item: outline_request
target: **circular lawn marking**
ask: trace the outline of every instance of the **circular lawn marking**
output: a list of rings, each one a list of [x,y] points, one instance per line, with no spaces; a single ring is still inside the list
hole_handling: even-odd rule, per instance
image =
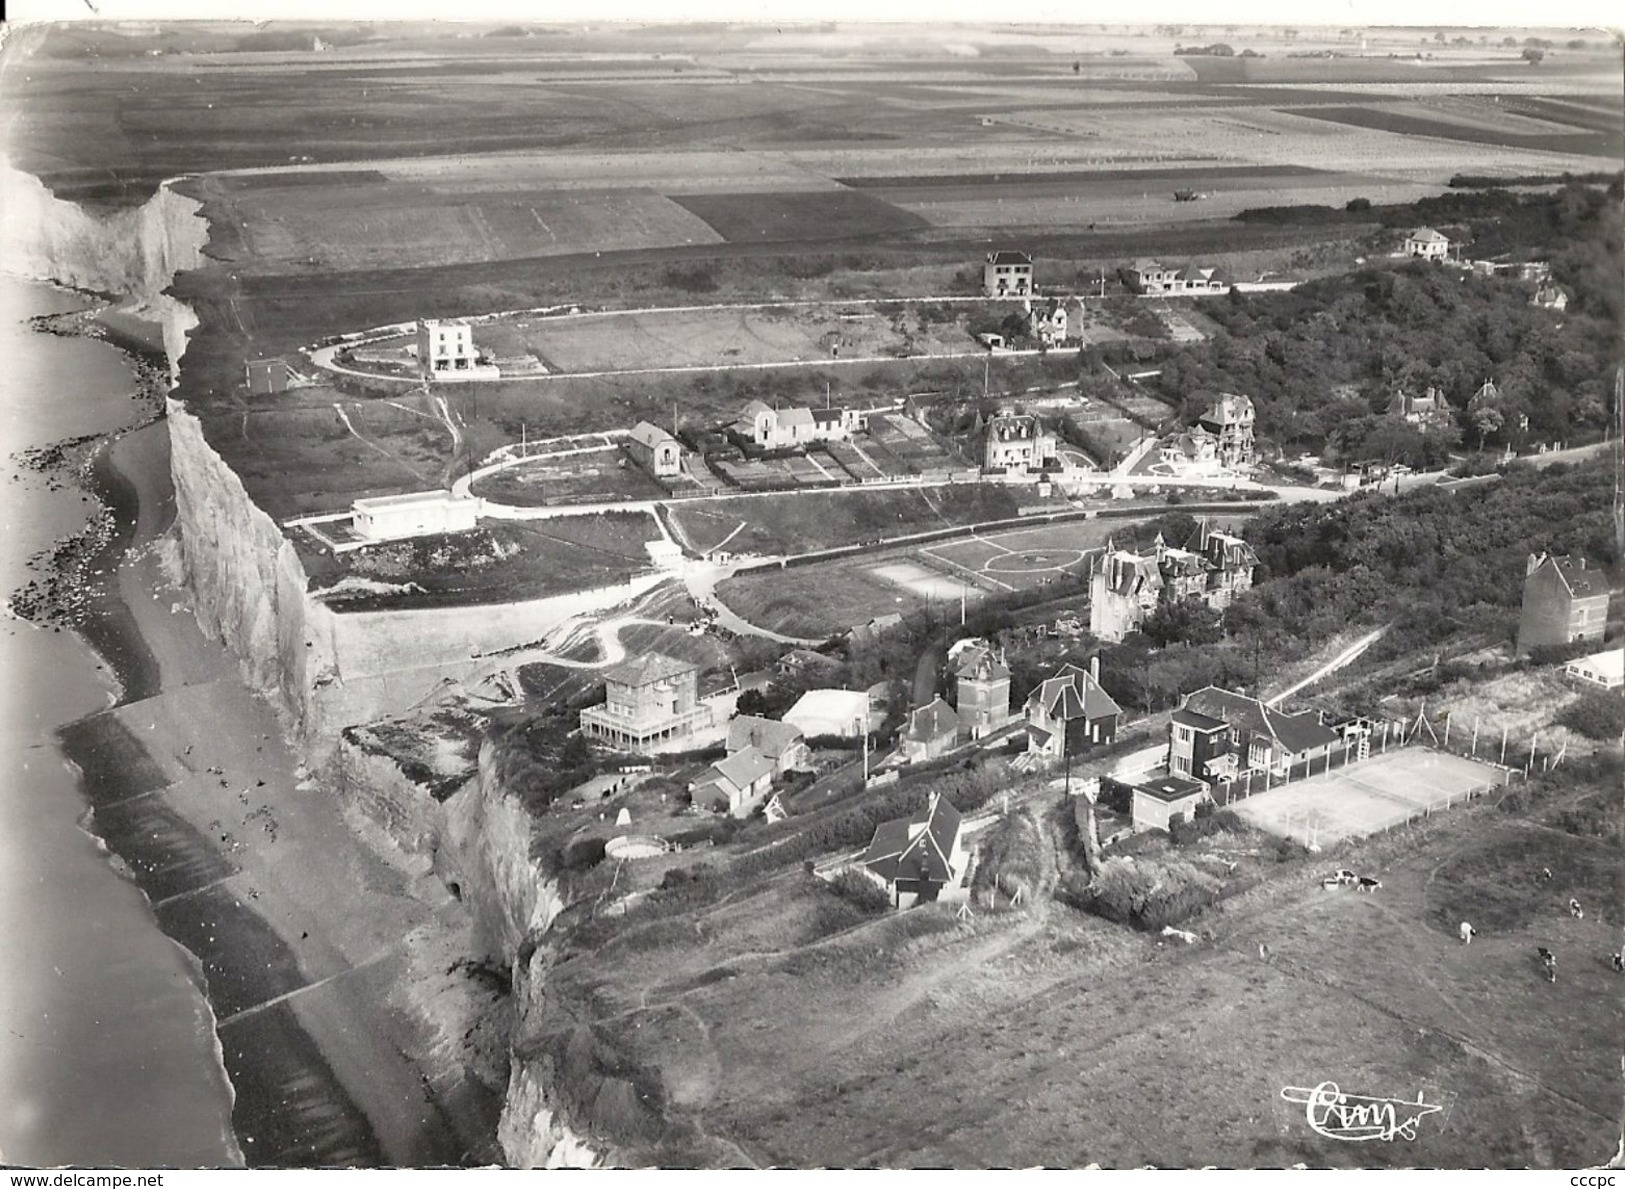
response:
[[[1086,555],[1086,551],[1069,549],[1050,549],[1017,551],[991,558],[983,564],[982,569],[985,573],[1015,575],[1036,573],[1048,571],[1063,572],[1068,567],[1082,562]]]

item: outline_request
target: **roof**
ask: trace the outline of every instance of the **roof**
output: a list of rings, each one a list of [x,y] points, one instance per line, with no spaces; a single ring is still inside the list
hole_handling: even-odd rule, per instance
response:
[[[1200,419],[1204,422],[1211,422],[1221,425],[1233,424],[1247,419],[1253,413],[1253,406],[1250,398],[1244,395],[1224,393],[1217,397]]]
[[[1565,666],[1565,671],[1588,675],[1612,688],[1625,683],[1625,649],[1615,648],[1572,661]]]
[[[275,357],[262,359],[247,360],[246,367],[251,370],[268,371],[279,366],[283,371],[288,372],[292,370],[284,359]]]
[[[955,734],[958,729],[958,714],[939,694],[929,705],[916,709],[911,714],[906,737],[912,740],[923,741],[936,739],[945,734]]]
[[[1189,727],[1198,731],[1207,732],[1226,725],[1223,721],[1185,708],[1181,708],[1174,711],[1171,716],[1171,721],[1176,724]]]
[[[1542,568],[1550,563],[1574,597],[1589,597],[1606,593],[1608,589],[1604,574],[1597,568],[1588,564],[1585,559],[1568,556],[1543,555],[1534,569]]]
[[[758,399],[748,402],[741,411],[740,418],[744,420],[751,420],[763,413],[771,413],[775,411],[762,401]]]
[[[803,407],[789,407],[777,411],[777,420],[780,427],[810,427],[814,425],[815,421],[812,411]]]
[[[447,489],[432,490],[384,496],[359,498],[353,501],[353,506],[356,510],[367,511],[386,508],[446,504],[457,502],[466,497],[457,497]]]
[[[743,790],[765,777],[773,775],[774,767],[773,762],[755,748],[748,746],[714,763],[711,769],[736,788]]]
[[[806,692],[784,716],[784,721],[796,724],[808,735],[853,733],[864,731],[868,722],[870,704],[867,692],[841,689],[818,689]]]
[[[1111,550],[1102,557],[1101,566],[1111,592],[1121,596],[1135,595],[1145,590],[1162,587],[1162,580],[1154,559],[1124,550]]]
[[[1104,690],[1090,673],[1067,663],[1052,677],[1043,681],[1029,698],[1029,705],[1038,704],[1049,718],[1070,721],[1081,718],[1089,722],[1121,713],[1121,708]]]
[[[810,411],[813,422],[817,424],[839,424],[843,418],[844,410],[835,408],[815,408]]]
[[[960,652],[955,663],[955,675],[958,680],[991,681],[1010,678],[1010,671],[1001,653],[984,643],[976,642]]]
[[[1487,380],[1469,401],[1469,405],[1500,400],[1500,392],[1492,380]]]
[[[727,747],[730,753],[750,747],[776,760],[788,749],[803,739],[803,731],[793,724],[753,715],[738,715],[728,724]]]
[[[955,875],[950,860],[956,846],[961,826],[961,815],[945,797],[933,792],[925,809],[910,818],[893,820],[879,824],[872,841],[862,860],[873,872],[889,882],[902,878],[945,883]]]
[[[1414,230],[1410,234],[1407,240],[1433,243],[1442,242],[1449,243],[1448,237],[1431,228],[1425,227]]]
[[[632,440],[652,449],[662,444],[667,443],[677,444],[675,439],[671,434],[647,421],[641,421],[629,432]]]
[[[998,251],[987,255],[987,262],[996,265],[1032,265],[1032,259],[1030,254],[1014,251]]]
[[[1257,699],[1212,686],[1188,695],[1181,709],[1223,722],[1254,735],[1260,735],[1277,743],[1287,752],[1295,754],[1339,741],[1339,736],[1321,723],[1313,712],[1291,715],[1269,706]]]
[[[1203,794],[1207,787],[1200,782],[1176,775],[1170,774],[1151,779],[1133,786],[1136,792],[1143,792],[1164,802],[1174,802]]]
[[[625,660],[602,673],[606,683],[620,684],[635,688],[698,671],[701,666],[692,662],[658,652],[650,652]]]

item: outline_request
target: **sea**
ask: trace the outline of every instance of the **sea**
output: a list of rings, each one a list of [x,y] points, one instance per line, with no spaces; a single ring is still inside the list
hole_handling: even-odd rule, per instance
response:
[[[200,971],[189,954],[161,932],[144,894],[117,872],[97,840],[82,828],[88,809],[74,770],[57,747],[56,728],[114,704],[117,686],[105,664],[74,632],[34,627],[8,614],[0,616],[0,962],[0,1163],[40,1167],[69,1165],[140,1168],[241,1166],[231,1127],[232,1091],[222,1065]],[[43,477],[17,464],[15,452],[85,434],[115,432],[143,417],[128,359],[108,343],[36,333],[27,324],[32,316],[89,308],[86,297],[0,274],[0,506],[0,592],[9,593],[30,578],[29,557],[83,526],[94,505],[71,483],[52,490]]]

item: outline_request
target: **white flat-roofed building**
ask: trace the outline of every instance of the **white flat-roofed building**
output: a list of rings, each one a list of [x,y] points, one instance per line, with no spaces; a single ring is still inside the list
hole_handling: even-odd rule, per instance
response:
[[[353,525],[357,534],[372,540],[394,540],[436,534],[468,531],[475,527],[481,502],[478,498],[456,496],[444,489],[358,499],[353,502]]]
[[[805,693],[783,717],[782,721],[800,729],[804,737],[831,736],[857,737],[862,735],[868,727],[870,703],[867,692],[839,689],[815,689]]]

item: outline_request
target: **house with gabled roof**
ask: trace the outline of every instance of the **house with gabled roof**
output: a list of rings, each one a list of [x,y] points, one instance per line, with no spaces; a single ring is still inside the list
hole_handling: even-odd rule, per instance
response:
[[[1412,231],[1404,242],[1403,250],[1406,255],[1433,260],[1442,260],[1449,254],[1450,240],[1435,229],[1424,227]]]
[[[765,800],[771,788],[775,770],[774,762],[752,746],[747,746],[714,763],[688,787],[694,806],[736,817],[746,817]]]
[[[1094,657],[1087,671],[1067,663],[1032,691],[1024,707],[1028,738],[1028,753],[1052,758],[1080,754],[1090,746],[1112,743],[1122,714],[1121,707],[1107,694],[1098,681],[1098,657]]]
[[[912,710],[902,738],[902,750],[909,763],[916,763],[935,758],[953,749],[960,739],[960,719],[954,708],[938,694],[929,705]]]
[[[789,770],[808,767],[810,753],[801,729],[793,724],[754,715],[741,714],[729,721],[726,748],[730,755],[747,747],[753,747],[773,763],[775,777]]]
[[[1403,420],[1423,431],[1447,428],[1453,420],[1453,413],[1442,391],[1436,387],[1429,386],[1424,394],[1416,395],[1406,393],[1402,388],[1398,388],[1386,408],[1387,415]]]
[[[1235,595],[1251,589],[1259,559],[1253,547],[1241,536],[1215,528],[1210,517],[1203,516],[1198,522],[1197,527],[1184,546],[1184,550],[1201,558],[1206,565],[1204,588],[1200,595],[1209,607],[1221,609],[1229,605]]]
[[[768,451],[803,447],[820,441],[845,440],[868,423],[866,417],[855,410],[835,408],[810,409],[798,406],[772,408],[760,400],[751,400],[730,428],[732,432],[758,449]]]
[[[1170,718],[1168,772],[1209,784],[1229,782],[1251,770],[1286,775],[1294,765],[1325,757],[1343,740],[1341,734],[1324,725],[1313,711],[1289,714],[1259,699],[1213,686],[1189,694]]]
[[[626,449],[635,461],[651,474],[658,478],[675,476],[681,474],[681,445],[671,434],[647,421],[640,421],[631,431],[626,442]]]
[[[1059,298],[1051,298],[1046,302],[1030,305],[1027,311],[1030,337],[1046,347],[1057,347],[1065,342],[1068,330],[1068,317],[1066,309]]]
[[[961,733],[969,739],[980,739],[1001,729],[1017,717],[1011,706],[1010,683],[1011,675],[1002,651],[981,640],[962,641],[949,655],[949,663],[953,666],[955,703]]]
[[[1010,409],[1002,409],[986,420],[983,430],[984,469],[1014,471],[1036,470],[1054,462],[1058,453],[1056,436],[1043,428],[1041,420],[1034,414],[1020,413]]]
[[[880,823],[861,861],[866,869],[885,884],[894,906],[902,910],[917,903],[958,899],[966,893],[961,883],[967,868],[967,854],[963,843],[961,815],[946,798],[933,791],[924,810],[912,816]]]
[[[695,733],[712,726],[713,710],[698,696],[698,664],[659,652],[649,652],[626,660],[605,671],[606,702],[581,710],[582,734],[621,749],[645,752],[681,750],[689,745]]]
[[[1023,296],[1033,293],[1033,260],[1030,254],[1016,251],[997,251],[987,255],[984,263],[983,284],[984,295],[992,297]]]
[[[1541,553],[1528,555],[1516,649],[1520,655],[1535,647],[1565,645],[1576,641],[1594,639],[1600,642],[1604,637],[1611,591],[1605,573],[1584,558]]]
[[[1216,611],[1228,606],[1236,594],[1251,588],[1258,555],[1243,538],[1217,529],[1205,516],[1183,548],[1168,545],[1159,532],[1151,548],[1142,553],[1119,548],[1110,540],[1094,564],[1091,580],[1090,631],[1100,639],[1114,642],[1139,629],[1145,618],[1160,604],[1195,597]]]

